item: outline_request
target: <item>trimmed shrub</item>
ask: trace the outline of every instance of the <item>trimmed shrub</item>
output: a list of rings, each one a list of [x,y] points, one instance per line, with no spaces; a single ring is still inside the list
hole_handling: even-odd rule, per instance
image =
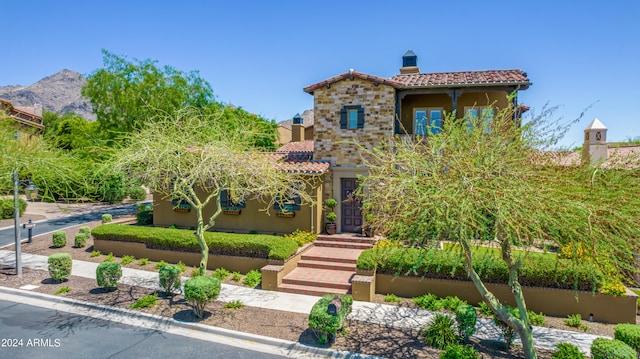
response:
[[[251,270],[246,274],[244,279],[243,282],[244,285],[250,287],[256,287],[261,283],[262,275],[261,277],[261,272],[257,270]]]
[[[429,326],[425,329],[423,329],[423,337],[426,343],[438,349],[444,349],[451,344],[459,344],[461,339],[456,332],[455,327],[454,329],[455,324],[454,320],[448,315],[437,313]]]
[[[87,235],[87,237],[90,237],[91,235],[91,230],[89,226],[81,226],[79,229],[79,233],[83,233]]]
[[[397,303],[401,302],[401,299],[394,294],[392,292],[391,294],[387,294],[384,298],[384,301],[387,302],[393,303]]]
[[[167,265],[160,268],[159,273],[159,284],[169,296],[175,295],[175,292],[179,290],[181,285],[181,269],[177,266]]]
[[[460,304],[455,311],[455,319],[458,324],[458,332],[461,337],[466,340],[475,333],[477,317],[477,313],[474,307],[468,304]]]
[[[79,233],[75,235],[74,240],[74,247],[79,248],[85,247],[88,236],[86,233]]]
[[[137,224],[140,225],[146,225],[153,224],[153,206],[150,204],[148,204],[141,203],[136,206],[136,214]]]
[[[106,214],[102,214],[101,220],[102,224],[112,223],[112,215],[107,213]]]
[[[634,350],[639,351],[640,349],[640,326],[633,324],[617,324],[614,330],[614,339],[620,340],[633,348]]]
[[[61,282],[67,280],[71,274],[72,268],[72,256],[68,253],[56,253],[48,256],[48,270],[51,277],[54,281]]]
[[[552,359],[584,359],[585,355],[580,351],[578,347],[572,344],[568,343],[560,343],[556,345],[556,351],[552,355]]]
[[[147,195],[146,191],[143,187],[139,186],[133,186],[128,189],[128,195],[132,200],[136,201],[140,201],[145,199]]]
[[[576,314],[574,315],[568,315],[566,319],[564,319],[564,321],[565,325],[576,328],[581,329],[586,332],[589,328],[588,325],[584,324],[582,321],[581,315],[580,314]]]
[[[219,279],[208,276],[196,276],[198,277],[193,277],[184,282],[184,294],[185,298],[192,306],[194,312],[199,319],[203,317],[206,304],[215,301],[220,293],[221,285]]]
[[[312,330],[319,342],[323,344],[333,340],[335,337],[338,330],[342,329],[346,316],[351,312],[352,308],[353,298],[349,295],[342,295],[326,294],[317,301],[312,308],[308,320],[308,325]],[[328,306],[335,297],[339,297],[342,302],[342,306],[339,312],[335,315],[328,314]]]
[[[255,234],[255,235],[218,232],[205,232],[204,236],[211,254],[282,260],[286,260],[296,253],[298,246],[295,242],[280,236]],[[171,250],[199,253],[200,249],[192,230],[131,226],[115,224],[104,224],[93,229],[92,234],[95,239],[106,240],[116,240],[128,242],[144,243],[147,248]]]
[[[96,270],[96,275],[97,285],[106,289],[110,291],[116,290],[118,281],[122,275],[121,267],[119,263],[115,262],[104,262],[99,264]]]
[[[14,218],[14,199],[0,199],[0,220],[5,219],[10,219]],[[25,211],[27,206],[27,202],[20,198],[19,197],[18,204],[19,216],[23,215]]]
[[[604,338],[596,338],[593,342],[590,348],[592,357],[594,359],[636,359],[637,355],[636,351],[631,347],[620,340]]]
[[[443,359],[481,359],[481,357],[475,348],[471,346],[467,346],[459,344],[453,344],[446,346],[445,351],[441,353],[440,358]]]
[[[121,265],[126,265],[132,263],[135,259],[135,257],[130,255],[123,255],[121,259]]]
[[[53,232],[52,237],[53,247],[57,248],[61,248],[65,246],[66,244],[66,232],[64,231],[57,231]]]
[[[448,250],[413,248],[389,248],[368,249],[361,253],[357,262],[357,268],[364,270],[375,270],[379,274],[402,275],[439,279],[449,279],[465,281],[469,281],[464,265],[464,259],[459,250],[453,249]],[[535,286],[551,288],[592,291],[603,283],[605,277],[602,272],[594,268],[589,263],[558,258],[554,254],[530,252],[525,256],[520,252],[514,251],[514,256],[522,260],[522,265],[519,270],[518,276],[520,284],[524,286]],[[504,284],[508,282],[508,269],[497,251],[493,249],[480,248],[474,250],[474,260],[473,267],[485,283],[500,283]]]

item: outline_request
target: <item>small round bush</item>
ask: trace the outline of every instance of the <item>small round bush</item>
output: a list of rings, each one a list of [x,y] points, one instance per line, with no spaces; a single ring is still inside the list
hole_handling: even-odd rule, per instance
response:
[[[104,214],[103,213],[101,219],[102,223],[102,224],[111,223],[112,221],[112,215],[108,213]]]
[[[61,282],[67,280],[71,274],[72,268],[72,256],[68,253],[55,253],[48,257],[48,270],[51,277],[54,281]]]
[[[636,351],[640,350],[640,325],[630,324],[619,324],[615,326],[614,334],[614,338],[623,342],[632,347]]]
[[[194,312],[198,318],[202,318],[204,314],[205,305],[216,300],[220,292],[221,286],[220,281],[216,278],[208,276],[196,276],[198,277],[193,277],[187,280],[184,285],[184,295],[187,300],[192,306]]]
[[[75,235],[74,240],[74,246],[77,248],[81,248],[85,246],[88,235],[85,233],[79,233]]]
[[[453,319],[447,315],[439,313],[437,313],[434,319],[423,333],[424,340],[430,345],[439,349],[445,349],[447,345],[459,343],[461,338],[458,335],[454,327],[455,323]]]
[[[585,355],[580,351],[578,347],[572,344],[568,343],[560,343],[556,345],[557,350],[552,354],[552,359],[584,359]]]
[[[99,264],[96,270],[96,275],[97,285],[111,291],[115,290],[117,287],[117,281],[122,277],[121,265],[116,262],[104,262]]]
[[[159,281],[160,285],[169,296],[172,296],[175,292],[179,290],[181,285],[181,275],[182,271],[180,267],[172,265],[166,265],[161,267],[159,271]]]
[[[54,231],[52,235],[53,247],[57,248],[61,248],[65,246],[66,244],[66,232],[64,231]]]
[[[636,359],[637,355],[636,351],[631,347],[620,340],[604,338],[596,338],[593,342],[590,348],[592,357],[594,359]]]
[[[87,237],[90,237],[91,235],[91,230],[89,226],[81,226],[79,229],[79,233],[83,233],[87,235]]]
[[[334,223],[337,219],[337,214],[334,212],[328,212],[326,216],[327,221]]]
[[[481,357],[475,348],[471,346],[467,346],[459,344],[451,344],[446,347],[444,352],[441,352],[440,359],[480,359]]]
[[[129,188],[128,194],[131,199],[135,201],[138,201],[143,200],[146,198],[147,194],[146,190],[143,187],[139,186],[136,186]]]
[[[458,325],[458,331],[461,337],[466,340],[475,333],[476,328],[477,313],[474,307],[468,304],[464,303],[458,306],[455,311],[455,318]]]

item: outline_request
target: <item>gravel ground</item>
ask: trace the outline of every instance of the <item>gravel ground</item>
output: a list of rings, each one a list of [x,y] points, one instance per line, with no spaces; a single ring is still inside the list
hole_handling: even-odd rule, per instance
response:
[[[307,345],[318,346],[313,335],[307,327],[307,315],[245,306],[238,309],[224,309],[225,303],[218,301],[207,307],[209,313],[202,320],[195,317],[182,295],[168,297],[162,292],[158,292],[158,305],[149,308],[137,309],[145,312],[234,330],[299,342]],[[438,358],[440,351],[427,346],[417,331],[374,325],[353,320],[347,324],[346,329],[330,347],[391,358]],[[72,298],[106,305],[128,308],[137,299],[145,295],[155,293],[151,289],[121,285],[113,292],[106,292],[97,286],[94,280],[80,277],[72,277],[64,283],[56,283],[51,280],[47,272],[25,268],[22,278],[15,276],[13,267],[0,267],[0,285],[16,288],[26,284],[32,284],[40,286],[34,291],[53,294],[62,287],[69,287],[72,291],[60,295]],[[101,263],[105,256],[90,257],[93,247],[92,239],[88,240],[85,248],[73,248],[73,239],[80,227],[67,228],[67,245],[60,249],[52,248],[52,234],[35,237],[33,243],[23,245],[22,250],[27,253],[46,255],[62,251],[70,253],[74,259]],[[517,345],[509,351],[505,351],[502,343],[474,340],[470,343],[486,358],[521,358],[523,353]],[[587,333],[601,335],[613,336],[614,325],[584,322],[589,326]],[[546,317],[547,327],[568,330],[577,330],[565,325],[562,318]],[[131,268],[155,271],[155,262],[141,266],[135,261],[125,266]],[[389,304],[415,307],[410,298],[400,298],[402,302]],[[538,350],[538,358],[551,358],[551,351]],[[384,303],[384,295],[376,295],[374,301]],[[101,223],[98,221],[86,224],[93,228]],[[225,279],[225,283],[241,285],[229,279]]]

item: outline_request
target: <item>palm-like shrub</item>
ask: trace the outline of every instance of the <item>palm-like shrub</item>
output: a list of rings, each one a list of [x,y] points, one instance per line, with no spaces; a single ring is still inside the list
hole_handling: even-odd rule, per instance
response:
[[[455,344],[459,344],[461,338],[456,332],[454,319],[447,315],[438,313],[432,322],[423,332],[424,340],[430,345],[439,349],[445,349],[448,345]]]

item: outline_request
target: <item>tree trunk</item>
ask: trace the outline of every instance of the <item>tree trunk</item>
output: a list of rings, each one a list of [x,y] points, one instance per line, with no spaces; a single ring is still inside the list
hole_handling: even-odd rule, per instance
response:
[[[472,253],[469,243],[463,240],[461,242],[465,257],[465,264],[467,267],[467,272],[474,285],[482,297],[495,314],[498,319],[502,321],[519,334],[522,342],[525,358],[529,359],[533,359],[537,358],[534,346],[531,328],[529,324],[528,317],[526,313],[526,307],[524,307],[524,317],[522,315],[522,310],[521,306],[524,306],[524,299],[518,282],[517,284],[517,267],[516,270],[515,282],[517,285],[517,289],[511,286],[512,274],[510,265],[510,276],[509,281],[520,312],[521,318],[525,318],[524,320],[517,318],[506,308],[499,301],[486,287],[477,273],[472,266]]]
[[[203,216],[202,214],[203,210],[202,206],[196,206],[195,208],[197,216],[197,225],[195,235],[201,250],[201,256],[199,269],[200,275],[205,275],[207,267],[208,257],[208,249],[209,249],[204,237],[204,227]]]

